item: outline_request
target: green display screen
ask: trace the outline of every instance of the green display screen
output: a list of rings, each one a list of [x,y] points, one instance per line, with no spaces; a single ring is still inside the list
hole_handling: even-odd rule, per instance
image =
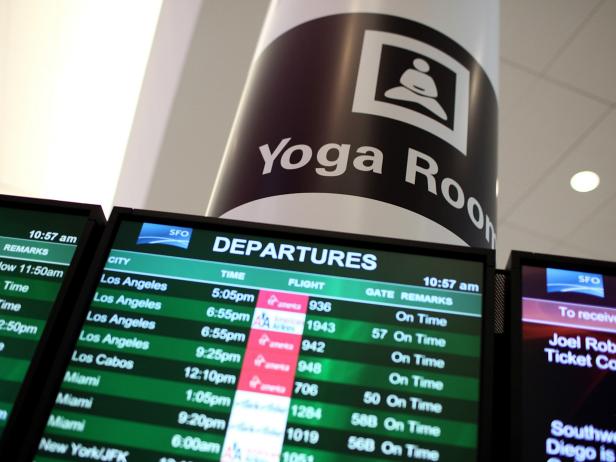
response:
[[[377,247],[346,247],[343,241],[264,236],[263,232],[236,231],[136,222],[121,222],[94,295],[38,449],[36,461],[85,460],[178,462],[217,461],[283,461],[288,462],[402,460],[477,461],[482,328],[483,264],[478,261],[434,257]]]
[[[0,434],[3,430],[20,388],[28,370],[61,286],[86,223],[87,217],[74,215],[0,206]]]

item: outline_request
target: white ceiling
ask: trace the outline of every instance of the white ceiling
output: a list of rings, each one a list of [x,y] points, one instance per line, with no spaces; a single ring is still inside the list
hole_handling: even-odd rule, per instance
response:
[[[612,237],[616,228],[616,58],[616,0],[501,0],[501,51],[499,173],[500,184],[498,224],[497,265],[504,268],[510,249],[534,251],[584,257],[616,260],[616,243]],[[232,121],[267,4],[268,0],[248,0],[229,2],[204,0],[173,105],[149,199],[148,207],[195,213],[203,213]],[[582,194],[571,191],[569,180],[573,173],[588,168],[602,175],[598,190]]]
[[[498,230],[498,263],[503,266],[510,248],[585,257],[616,260],[616,182],[616,0],[503,0],[501,4],[501,55],[499,165],[500,188]],[[601,185],[590,193],[576,193],[569,186],[569,178],[579,170],[595,170],[601,177]]]

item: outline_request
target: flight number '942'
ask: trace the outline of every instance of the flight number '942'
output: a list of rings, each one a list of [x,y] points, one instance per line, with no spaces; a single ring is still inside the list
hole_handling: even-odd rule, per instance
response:
[[[303,351],[318,353],[325,353],[326,343],[322,341],[311,340],[307,339],[303,339],[301,346]]]

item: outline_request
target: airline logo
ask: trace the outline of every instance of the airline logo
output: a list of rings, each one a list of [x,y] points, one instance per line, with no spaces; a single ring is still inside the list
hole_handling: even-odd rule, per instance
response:
[[[137,240],[137,245],[150,245],[154,244],[171,246],[186,249],[189,247],[193,229],[189,228],[149,223],[143,223],[142,227]]]
[[[550,268],[547,268],[546,274],[547,290],[548,293],[576,293],[589,295],[601,298],[605,298],[603,276],[599,274],[590,273]]]
[[[353,104],[353,112],[371,114],[399,121],[422,129],[440,138],[465,155],[467,154],[467,144],[470,71],[456,60],[433,46],[419,40],[393,33],[373,30],[365,31]]]

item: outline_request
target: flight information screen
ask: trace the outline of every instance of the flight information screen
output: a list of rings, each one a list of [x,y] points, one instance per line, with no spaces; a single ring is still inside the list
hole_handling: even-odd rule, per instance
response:
[[[20,388],[28,370],[49,316],[72,259],[80,237],[86,224],[87,216],[74,215],[0,206],[0,434],[3,430]]]
[[[616,461],[616,399],[614,395],[616,388],[616,277],[595,271],[580,271],[555,267],[522,266],[522,411],[521,430],[523,453],[521,460],[557,462]]]
[[[477,457],[481,362],[482,308],[485,266],[479,259],[443,258],[364,247],[347,247],[343,241],[311,239],[304,242],[292,234],[271,236],[240,229],[198,227],[123,220],[108,254],[81,332],[38,449],[36,461],[81,460],[192,462],[211,460],[232,461],[281,461],[292,462],[394,460],[475,461]]]

